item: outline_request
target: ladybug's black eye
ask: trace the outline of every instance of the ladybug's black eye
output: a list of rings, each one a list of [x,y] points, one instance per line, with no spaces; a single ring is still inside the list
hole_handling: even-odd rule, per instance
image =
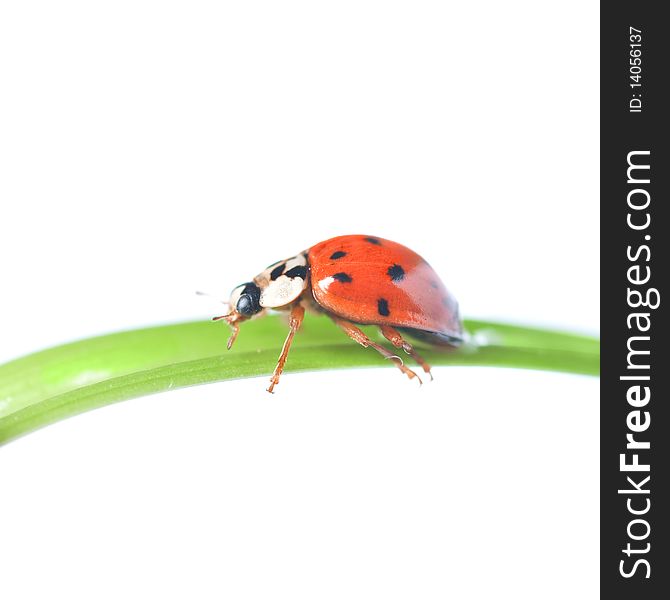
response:
[[[257,313],[261,310],[260,302],[260,289],[255,283],[247,283],[245,286],[237,302],[236,311],[245,316],[250,316]]]
[[[238,312],[244,315],[248,316],[254,313],[253,307],[253,303],[251,297],[247,294],[243,294],[239,299],[236,307]]]

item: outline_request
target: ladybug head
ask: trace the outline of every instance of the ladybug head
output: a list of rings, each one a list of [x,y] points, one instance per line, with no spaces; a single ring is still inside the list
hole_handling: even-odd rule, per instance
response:
[[[224,320],[232,327],[232,333],[227,344],[228,349],[231,348],[239,332],[239,326],[238,322],[246,320],[261,312],[263,308],[260,304],[260,299],[261,291],[258,285],[252,281],[238,286],[232,291],[229,301],[230,312],[225,315],[214,317],[213,321]]]
[[[262,310],[260,303],[261,289],[255,282],[248,282],[236,287],[232,292],[229,301],[229,305],[233,311],[238,313],[243,317],[248,318],[256,314]]]
[[[308,273],[307,256],[303,253],[296,256],[273,264],[268,267],[251,281],[237,286],[231,293],[228,303],[229,312],[212,320],[225,320],[231,327],[233,332],[228,342],[228,348],[232,347],[239,330],[239,323],[262,314],[268,309],[280,309],[288,307],[300,297],[308,286]]]

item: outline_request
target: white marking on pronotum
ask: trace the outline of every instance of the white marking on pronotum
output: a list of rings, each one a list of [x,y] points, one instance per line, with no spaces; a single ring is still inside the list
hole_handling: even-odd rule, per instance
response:
[[[299,277],[292,278],[282,275],[274,281],[269,282],[267,286],[261,290],[260,305],[264,307],[273,308],[283,306],[295,300],[304,290],[306,281]]]
[[[306,267],[307,263],[306,258],[301,254],[286,260],[283,274],[272,281],[270,277],[272,269],[267,269],[256,277],[255,280],[261,289],[260,306],[267,308],[276,308],[284,306],[297,299],[306,288],[307,284],[307,277],[303,278],[295,276],[290,278],[285,274],[295,267]]]
[[[305,257],[301,254],[300,254],[286,261],[286,271],[287,271],[296,266],[306,266],[306,261]]]

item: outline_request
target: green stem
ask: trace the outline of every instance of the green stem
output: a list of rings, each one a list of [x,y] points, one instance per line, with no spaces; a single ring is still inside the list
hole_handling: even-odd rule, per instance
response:
[[[112,334],[83,340],[31,354],[0,366],[0,444],[47,425],[82,412],[116,402],[152,393],[193,385],[232,379],[271,374],[287,327],[277,316],[245,323],[234,350],[225,351],[227,328],[208,322],[195,322],[154,327]],[[432,365],[471,365],[527,368],[591,375],[599,374],[599,341],[593,338],[566,333],[470,320],[465,324],[473,340],[455,352],[424,348],[420,351]],[[328,319],[313,318],[306,321],[292,347],[286,372],[358,367],[392,366],[375,352],[361,348],[343,336]],[[367,330],[369,335],[376,336],[373,330]]]

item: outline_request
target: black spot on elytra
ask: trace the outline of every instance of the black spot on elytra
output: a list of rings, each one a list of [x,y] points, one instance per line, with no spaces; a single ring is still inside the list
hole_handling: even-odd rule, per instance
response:
[[[293,278],[298,277],[304,280],[306,279],[307,267],[305,266],[296,266],[283,273],[288,277]]]
[[[351,276],[343,272],[335,273],[332,277],[336,280],[343,283],[348,283],[352,282],[352,280]]]
[[[452,305],[447,297],[444,297],[441,299],[442,305],[448,308]]]
[[[383,298],[379,298],[381,299],[378,299],[378,313],[382,316],[389,316],[390,313],[387,300]]]
[[[346,256],[347,253],[343,251],[335,251],[330,257],[331,260],[335,260],[343,257]]]
[[[400,281],[405,277],[405,272],[403,268],[397,264],[393,264],[387,271],[387,273],[390,277],[392,281]]]
[[[370,237],[368,237],[364,238],[364,242],[365,241],[372,244],[377,245],[381,245],[381,243],[379,239]]]
[[[275,281],[278,277],[282,275],[284,271],[286,266],[285,263],[283,263],[274,268],[270,274],[270,280]]]
[[[433,289],[438,289],[439,286],[438,286],[437,282],[433,281],[431,281],[430,284]]]

